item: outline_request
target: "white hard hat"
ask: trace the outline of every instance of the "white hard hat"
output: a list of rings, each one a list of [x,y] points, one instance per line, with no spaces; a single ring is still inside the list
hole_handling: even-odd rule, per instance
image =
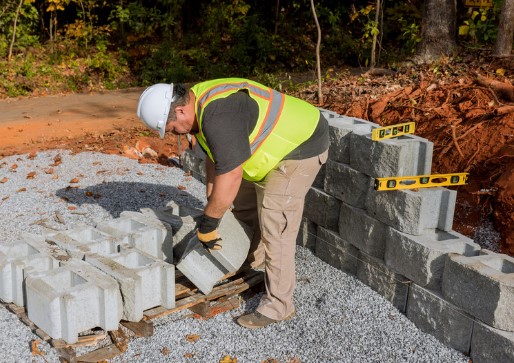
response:
[[[160,137],[164,139],[165,130],[169,112],[173,97],[173,83],[169,84],[159,83],[160,84],[155,84],[147,88],[141,95],[138,102],[137,115],[148,127],[159,132]]]

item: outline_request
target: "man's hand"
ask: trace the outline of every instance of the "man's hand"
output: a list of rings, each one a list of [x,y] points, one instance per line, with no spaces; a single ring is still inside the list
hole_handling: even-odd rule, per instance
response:
[[[200,241],[204,246],[210,250],[219,250],[222,248],[221,243],[222,240],[219,234],[217,229],[219,225],[221,218],[216,218],[210,217],[204,214],[199,224],[197,232],[197,236]]]

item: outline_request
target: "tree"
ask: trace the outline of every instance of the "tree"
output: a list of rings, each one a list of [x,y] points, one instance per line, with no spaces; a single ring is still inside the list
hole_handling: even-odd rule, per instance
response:
[[[317,32],[316,57],[317,70],[318,88],[318,101],[319,105],[323,105],[322,83],[321,76],[320,53],[321,34],[321,30],[318,19],[314,3],[314,0],[310,0],[311,8],[314,18],[316,24]]]
[[[514,0],[504,0],[502,6],[499,25],[498,29],[498,33],[495,45],[494,54],[499,57],[507,57],[511,55],[512,50],[512,46],[514,38]]]
[[[421,30],[421,41],[417,53],[418,60],[424,63],[431,63],[438,60],[442,57],[451,55],[456,50],[456,0],[425,0],[423,10]]]

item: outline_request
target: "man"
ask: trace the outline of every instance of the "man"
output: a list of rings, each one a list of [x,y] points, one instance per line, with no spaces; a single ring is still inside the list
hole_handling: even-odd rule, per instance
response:
[[[197,232],[198,238],[208,249],[221,249],[223,244],[217,230],[221,217],[233,205],[234,216],[254,229],[254,233],[247,262],[253,267],[264,265],[266,290],[255,312],[241,316],[237,321],[242,326],[253,329],[262,327],[294,317],[293,292],[296,284],[295,263],[296,240],[301,222],[305,195],[312,184],[321,166],[326,162],[329,142],[328,124],[317,108],[301,100],[278,92],[251,80],[236,78],[228,78],[202,82],[188,89],[181,85],[157,84],[145,89],[139,100],[137,114],[147,126],[159,132],[162,139],[166,130],[176,134],[194,133],[199,144],[206,153],[206,180],[207,204]]]

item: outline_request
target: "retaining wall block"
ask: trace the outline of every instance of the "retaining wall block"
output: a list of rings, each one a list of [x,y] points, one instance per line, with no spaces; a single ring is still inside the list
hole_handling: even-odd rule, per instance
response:
[[[330,114],[327,118],[329,125],[330,148],[329,149],[329,159],[346,164],[350,164],[350,134],[355,133],[361,135],[370,135],[373,128],[381,127],[378,124],[365,120],[334,114],[336,115]]]
[[[427,140],[414,135],[405,135],[395,138],[378,141],[373,141],[370,134],[363,134],[352,133],[350,136],[350,166],[355,169],[365,174],[375,178],[379,177],[402,176],[406,176],[430,174],[432,161],[433,147],[433,143]]]
[[[319,226],[318,227],[316,242],[315,255],[330,265],[347,273],[354,275],[357,273],[357,265],[359,253],[358,249],[348,242],[344,240],[336,233]]]
[[[316,248],[316,244],[317,230],[318,226],[313,222],[306,218],[302,218],[302,220],[297,238],[297,244],[310,250],[314,252]]]
[[[118,285],[115,280],[96,268],[81,260],[73,259],[62,264],[59,268],[48,271],[31,274],[26,278],[27,308],[28,318],[54,339],[62,339],[71,344],[78,342],[78,333],[96,327],[100,327],[107,331],[118,329],[118,325],[122,315],[122,300]]]
[[[172,228],[172,240],[174,260],[178,261],[182,256],[187,246],[187,243],[194,235],[197,224],[203,214],[203,210],[192,207],[179,205],[173,202],[166,207],[159,209],[144,208],[140,211],[145,215],[158,219]]]
[[[26,306],[26,297],[24,287],[25,278],[31,273],[51,270],[59,267],[59,261],[46,252],[46,248],[41,248],[44,244],[44,238],[39,236],[30,236],[26,234],[23,238],[0,245],[0,299],[7,303],[13,303],[19,306]]]
[[[445,300],[439,293],[425,289],[415,284],[410,284],[406,316],[422,331],[432,335],[444,344],[468,355],[470,350],[473,327],[473,317]]]
[[[368,255],[360,251],[360,254],[357,269],[357,278],[393,304],[400,312],[404,313],[406,309],[406,305],[408,293],[408,286],[410,282],[407,278],[389,269],[382,260],[376,258]]]
[[[386,265],[401,274],[405,276],[417,284],[428,289],[440,291],[442,278],[446,259],[449,253],[454,253],[466,256],[475,256],[480,253],[481,247],[469,238],[454,231],[441,231],[436,229],[426,230],[424,234],[419,236],[408,235],[392,228],[387,228],[386,239],[385,261]]]
[[[71,257],[79,259],[83,259],[85,254],[92,253],[103,255],[109,255],[119,252],[120,246],[123,242],[123,239],[118,239],[91,226],[81,226],[54,234],[46,238],[47,241],[55,243],[60,247],[66,250]]]
[[[215,283],[219,281],[226,273],[237,271],[246,260],[250,246],[251,232],[247,226],[237,220],[231,212],[226,212],[222,219],[218,229],[220,234],[223,239],[221,243],[223,249],[219,250],[208,251],[195,236],[192,239],[187,241],[187,246],[181,259],[176,266],[187,278],[205,294],[208,294],[212,289]]]
[[[190,149],[186,149],[182,154],[182,158],[183,170],[190,173],[196,179],[200,181],[205,184],[206,180],[205,161],[205,156],[199,155],[201,154]]]
[[[387,225],[368,215],[365,210],[353,207],[343,202],[340,209],[339,224],[339,234],[343,240],[350,242],[355,247],[369,255],[377,258],[383,260],[385,251]]]
[[[442,287],[443,296],[449,301],[462,308],[483,322],[495,328],[514,332],[514,258],[503,254],[496,253],[486,250],[482,250],[480,255],[469,257],[450,253],[444,269]]]
[[[119,218],[114,219],[101,222],[95,226],[97,229],[110,235],[117,239],[122,239],[123,243],[147,253],[154,257],[165,260],[172,263],[173,258],[172,233],[169,232],[170,227],[165,226],[162,221],[142,214],[137,212],[122,212]]]
[[[314,181],[313,182],[312,186],[317,188],[322,189],[324,188],[326,173],[326,163],[322,165]]]
[[[140,321],[143,317],[143,311],[158,306],[162,306],[168,309],[175,307],[175,266],[157,259],[141,251],[132,248],[124,250],[117,254],[108,256],[93,255],[89,254],[85,256],[85,261],[96,267],[115,279],[119,284],[123,300],[123,319],[131,321]]]
[[[337,231],[338,227],[339,211],[341,202],[324,191],[314,187],[311,187],[307,193],[305,199],[303,217],[325,228],[332,230]]]
[[[510,363],[514,362],[514,333],[504,331],[490,327],[478,321],[475,321],[471,346],[471,358],[474,363]]]
[[[324,191],[331,195],[337,199],[355,207],[361,208],[365,208],[365,202],[369,190],[373,188],[374,180],[368,176],[353,169],[349,165],[328,160],[326,164],[327,169],[326,172]]]
[[[432,188],[421,188],[417,190],[405,190],[383,191],[370,190],[366,200],[366,209],[370,215],[395,229],[408,234],[417,235],[422,235],[425,229],[439,229],[445,231],[450,231],[452,229],[456,198],[457,191],[439,187]]]

